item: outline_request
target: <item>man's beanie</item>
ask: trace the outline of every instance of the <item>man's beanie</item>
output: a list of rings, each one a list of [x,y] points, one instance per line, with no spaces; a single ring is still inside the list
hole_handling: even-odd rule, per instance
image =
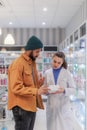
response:
[[[33,50],[41,48],[43,48],[43,43],[39,40],[41,39],[39,39],[35,36],[34,36],[30,37],[30,39],[28,41],[26,47],[25,45],[25,50]]]

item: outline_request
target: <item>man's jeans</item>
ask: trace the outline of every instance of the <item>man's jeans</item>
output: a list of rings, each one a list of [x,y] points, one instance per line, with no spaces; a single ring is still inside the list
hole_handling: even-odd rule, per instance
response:
[[[12,110],[15,122],[15,130],[33,130],[35,120],[36,114],[36,112],[34,112],[26,111],[17,106],[15,106]]]

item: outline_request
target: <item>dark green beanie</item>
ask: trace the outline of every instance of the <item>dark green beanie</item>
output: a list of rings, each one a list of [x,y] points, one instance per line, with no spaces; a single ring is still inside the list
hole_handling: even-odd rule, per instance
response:
[[[25,50],[33,50],[41,48],[43,48],[43,43],[39,40],[41,39],[39,39],[35,36],[34,36],[30,37],[30,39],[28,41],[26,47],[25,45]]]

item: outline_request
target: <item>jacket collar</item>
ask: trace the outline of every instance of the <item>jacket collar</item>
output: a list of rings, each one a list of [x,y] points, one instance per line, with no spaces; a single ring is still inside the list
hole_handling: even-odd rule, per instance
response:
[[[23,52],[22,56],[29,64],[33,64],[31,63],[33,62],[31,58],[24,53]]]

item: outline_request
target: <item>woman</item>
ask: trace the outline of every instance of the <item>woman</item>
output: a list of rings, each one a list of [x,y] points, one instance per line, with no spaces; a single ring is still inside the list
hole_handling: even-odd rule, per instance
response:
[[[63,52],[57,52],[59,53],[55,53],[52,59],[52,68],[46,71],[45,74],[45,80],[44,84],[50,88],[50,90],[48,94],[47,103],[46,111],[47,117],[47,130],[75,130],[79,129],[80,130],[82,129],[80,125],[76,119],[76,118],[73,112],[70,101],[70,95],[71,95],[75,94],[76,90],[76,87],[72,76],[68,70],[67,69],[67,64],[65,60],[65,56]]]

